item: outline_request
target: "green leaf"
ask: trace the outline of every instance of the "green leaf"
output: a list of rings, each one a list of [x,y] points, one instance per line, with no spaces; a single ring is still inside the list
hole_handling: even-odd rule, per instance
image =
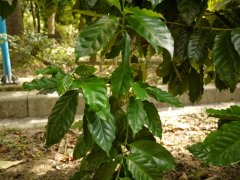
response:
[[[94,176],[94,180],[112,180],[113,178],[114,173],[116,168],[118,164],[116,161],[110,161],[112,162],[108,162],[101,165],[101,166],[96,172]]]
[[[154,17],[150,17],[137,15],[131,15],[127,17],[127,19],[132,29],[136,31],[138,34],[144,38],[155,48],[156,52],[158,52],[158,46],[165,48],[169,53],[171,56],[172,57],[173,57],[174,49],[174,42],[170,32],[167,27],[165,23],[159,19]]]
[[[90,153],[81,160],[80,169],[82,171],[90,171],[92,175],[93,173],[93,172],[100,168],[103,163],[109,161],[109,157],[108,159],[107,155],[99,146],[95,145],[94,145]]]
[[[108,2],[112,4],[116,7],[121,11],[121,7],[120,2],[119,0],[107,0]]]
[[[23,84],[23,88],[26,90],[35,90],[50,89],[56,89],[57,87],[57,79],[55,78],[47,78],[43,77],[39,79],[35,79],[30,82],[24,82]]]
[[[136,96],[136,100],[137,99],[143,100],[142,101],[147,99],[147,92],[145,88],[141,86],[142,85],[136,82],[135,82],[132,84],[132,88]]]
[[[133,140],[135,141],[142,140],[147,140],[156,141],[155,137],[153,135],[149,130],[147,127],[143,126],[143,127],[135,136]]]
[[[74,120],[74,116],[75,116],[78,104],[78,100],[79,92],[75,90],[71,90],[62,95],[56,103],[52,110],[52,114],[48,117],[48,121],[46,131],[45,138],[46,136],[46,144],[48,147],[59,142],[62,139],[69,129]]]
[[[167,92],[162,90],[161,89],[154,86],[149,86],[149,84],[146,88],[148,95],[151,96],[157,100],[157,101],[169,103],[167,104],[172,105],[178,107],[182,107],[182,105],[178,98]]]
[[[130,100],[127,111],[127,114],[128,122],[133,131],[133,135],[134,135],[142,129],[145,123],[147,116],[146,112],[145,112],[143,104],[141,100],[137,100],[133,97],[131,97]]]
[[[74,149],[73,156],[75,159],[79,159],[85,156],[90,149],[91,151],[91,148],[93,144],[91,138],[89,141],[85,140],[84,134],[80,134],[75,145]]]
[[[72,76],[71,75],[67,75],[61,79],[57,82],[57,90],[59,95],[61,95],[67,91],[71,87],[73,80]]]
[[[78,59],[81,57],[85,56],[89,56],[95,54],[102,48],[107,45],[109,41],[113,36],[118,26],[118,18],[114,17],[107,16],[103,16],[92,24],[83,29],[80,33],[76,46],[76,58]]]
[[[75,69],[75,73],[80,76],[85,77],[87,77],[93,75],[93,74],[96,70],[97,69],[92,66],[87,65],[83,64],[81,65],[80,65]]]
[[[239,56],[240,56],[240,28],[236,28],[232,30],[231,35],[231,41],[234,46],[235,50],[237,51]]]
[[[181,63],[187,60],[188,58],[188,46],[189,40],[191,33],[191,31],[185,27],[177,27],[173,29],[171,31],[174,38],[174,57],[174,62],[176,62],[176,64],[180,62]]]
[[[240,75],[240,63],[239,58],[240,58],[234,48],[232,43],[231,42],[231,36],[230,32],[225,32],[216,36],[213,49],[213,61],[215,68],[217,74],[220,80],[229,87],[232,92],[236,87],[236,83],[237,85]]]
[[[203,75],[202,73],[198,73],[194,68],[191,68],[190,76],[189,79],[190,77],[189,89],[189,93],[188,93],[190,101],[193,103],[201,99],[202,95],[204,91],[203,85],[204,87],[203,79]]]
[[[151,162],[151,158],[150,160],[148,157],[138,154],[132,154],[126,157],[126,161],[128,169],[132,174],[132,175],[135,179],[148,180],[158,180],[162,179],[162,174],[163,173],[159,172],[154,163]]]
[[[87,117],[86,119],[87,110],[85,109],[83,118],[82,123],[82,125],[83,133],[79,135],[79,136],[75,145],[74,149],[73,156],[75,159],[79,159],[87,155],[88,151],[90,151],[92,148],[94,143],[91,135],[88,129],[87,124]]]
[[[59,67],[54,65],[51,65],[45,68],[40,69],[36,71],[36,74],[51,75],[55,75],[59,73],[61,74],[65,74],[64,73]]]
[[[113,116],[109,116],[111,117],[107,120],[103,120],[98,117],[93,111],[87,111],[86,117],[88,121],[88,126],[87,124],[90,133],[92,134],[92,137],[97,144],[109,155],[109,152],[112,146],[112,143],[115,138],[115,130],[116,132],[115,120]]]
[[[90,10],[83,10],[73,9],[72,12],[75,12],[80,14],[83,15],[95,17],[102,17],[103,15],[104,14],[99,14],[94,11]]]
[[[147,157],[150,160],[156,164],[157,168],[162,171],[171,170],[174,168],[176,163],[175,162],[174,158],[168,150],[166,149],[161,145],[153,141],[147,140],[138,140],[140,141],[136,141],[129,145],[132,153],[140,154]]]
[[[190,37],[190,39],[188,45],[188,55],[190,59],[191,60],[197,63],[204,59],[208,53],[207,48],[207,43],[209,39],[207,35],[206,31],[202,30],[197,30],[197,31],[193,33]]]
[[[141,9],[138,7],[128,7],[130,8],[125,8],[124,10],[126,14],[132,14],[140,16],[153,17],[164,19],[163,15],[159,13],[155,12],[151,10],[145,9],[146,8]]]
[[[124,37],[123,43],[122,56],[122,61],[121,65],[118,66],[112,74],[111,79],[111,85],[113,94],[117,96],[115,97],[119,97],[127,92],[130,88],[133,81],[132,71],[130,67],[129,66],[129,60],[131,52],[131,40],[128,34],[126,33]]]
[[[195,21],[196,17],[200,14],[201,10],[201,0],[177,0],[177,6],[181,16],[183,20],[184,21],[189,25],[190,25]]]
[[[238,120],[240,120],[240,106],[236,105],[232,105],[234,106],[230,106],[230,108],[218,110],[214,109],[207,109],[206,111],[209,115],[210,117],[214,117],[222,119]]]
[[[109,119],[110,113],[110,106],[108,101],[108,97],[106,85],[102,79],[95,77],[90,77],[90,78],[83,80],[81,86],[82,84],[83,95],[86,102],[89,106],[89,109],[95,112],[101,119],[105,120]]]
[[[130,88],[133,81],[132,69],[131,69],[127,63],[121,63],[115,70],[112,74],[111,79],[111,84],[112,92],[115,96],[119,97],[125,94]]]
[[[126,67],[129,63],[129,60],[131,52],[131,39],[129,35],[127,34],[129,33],[125,33],[123,41],[122,57],[122,60],[123,64],[127,64],[125,65]]]
[[[205,162],[207,160],[208,156],[208,149],[207,151],[206,147],[204,147],[203,143],[197,143],[192,145],[188,147],[187,146],[188,151],[194,155],[196,157],[204,161]]]
[[[240,121],[233,121],[231,122],[223,125],[217,130],[209,134],[205,140],[203,141],[203,145],[208,149],[209,153],[209,155],[207,159],[207,162],[214,165],[221,166],[228,165],[239,162],[240,160]]]
[[[144,107],[147,114],[147,118],[145,124],[146,122],[147,127],[149,128],[153,135],[158,137],[161,138],[162,136],[162,124],[159,116],[158,111],[153,103],[151,103],[147,101],[143,101]]]

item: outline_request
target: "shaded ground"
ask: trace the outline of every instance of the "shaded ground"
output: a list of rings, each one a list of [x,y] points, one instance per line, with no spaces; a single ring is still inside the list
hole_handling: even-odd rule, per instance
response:
[[[48,180],[65,180],[77,170],[79,162],[72,158],[72,152],[77,135],[73,131],[58,145],[53,146],[50,150],[44,147],[44,128],[38,128],[40,129],[22,130],[5,130],[0,133],[0,160],[24,160],[24,162],[14,167],[0,171],[0,180],[10,180],[14,179],[21,180],[29,180],[33,179]],[[162,115],[163,129],[164,129],[163,138],[160,142],[168,149],[170,150],[176,159],[177,163],[176,170],[166,173],[163,179],[170,180],[183,180],[187,179],[194,180],[206,179],[210,180],[214,179],[227,180],[240,180],[240,165],[229,166],[223,168],[204,165],[190,154],[186,149],[186,147],[205,138],[208,133],[216,128],[216,119],[207,117],[206,113],[192,113],[185,115],[179,115],[173,116],[172,112]]]

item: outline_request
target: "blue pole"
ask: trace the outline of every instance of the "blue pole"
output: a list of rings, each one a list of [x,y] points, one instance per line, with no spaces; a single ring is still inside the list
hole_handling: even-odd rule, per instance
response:
[[[1,45],[2,58],[3,64],[3,77],[5,82],[3,83],[11,83],[12,81],[12,74],[10,58],[9,52],[9,48],[8,41],[4,41]],[[6,24],[5,20],[2,19],[0,15],[0,33],[4,33],[7,34]]]

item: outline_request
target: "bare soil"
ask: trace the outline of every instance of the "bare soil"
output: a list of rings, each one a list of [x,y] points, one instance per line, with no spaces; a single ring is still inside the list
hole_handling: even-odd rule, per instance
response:
[[[61,143],[50,148],[51,149],[46,149],[44,145],[44,128],[40,128],[36,129],[16,130],[5,130],[0,132],[0,160],[24,160],[22,164],[0,171],[0,180],[32,180],[36,179],[43,180],[63,180],[67,179],[78,170],[80,162],[72,158],[72,154],[77,135],[74,131],[69,132]],[[205,179],[212,180],[240,180],[240,164],[224,167],[207,166],[194,157],[187,151],[186,147],[192,144],[203,140],[210,131],[216,129],[216,125],[217,119],[213,118],[208,118],[206,113],[191,113],[183,115],[174,115],[172,110],[169,115],[166,114],[162,116],[163,128],[164,129],[163,138],[159,142],[169,149],[176,159],[177,165],[175,170],[165,173],[164,178],[166,180],[201,180]]]

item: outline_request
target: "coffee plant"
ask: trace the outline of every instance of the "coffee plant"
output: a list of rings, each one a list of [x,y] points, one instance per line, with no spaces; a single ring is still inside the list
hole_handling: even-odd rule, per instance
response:
[[[47,147],[57,143],[63,138],[73,123],[78,103],[79,94],[83,95],[85,102],[84,115],[79,127],[80,132],[73,154],[76,159],[82,158],[79,172],[74,175],[71,179],[161,179],[163,172],[174,168],[175,162],[171,154],[160,144],[156,142],[156,137],[161,138],[162,134],[162,125],[157,109],[150,99],[154,99],[178,107],[182,105],[175,96],[188,92],[190,101],[195,102],[200,99],[204,91],[204,85],[213,82],[219,90],[229,89],[232,93],[236,87],[240,77],[240,0],[227,0],[221,1],[213,8],[208,8],[209,0],[78,0],[78,13],[81,13],[86,23],[80,33],[76,45],[76,64],[84,57],[98,54],[103,58],[111,59],[121,56],[121,63],[110,76],[101,77],[95,76],[95,68],[85,65],[81,65],[71,72],[66,73],[54,65],[36,72],[47,76],[25,83],[24,87],[29,90],[36,89],[43,93],[57,91],[60,97],[56,103],[49,118],[45,134]],[[219,126],[218,130],[211,133],[204,142],[196,144],[188,148],[193,154],[208,163],[216,165],[226,165],[239,161],[239,124],[234,113],[237,106],[225,111],[208,110],[211,115],[227,119],[234,120]],[[162,55],[163,59],[158,68],[156,74],[163,80],[163,84],[168,84],[169,93],[146,83],[147,67],[149,61],[154,54]]]

